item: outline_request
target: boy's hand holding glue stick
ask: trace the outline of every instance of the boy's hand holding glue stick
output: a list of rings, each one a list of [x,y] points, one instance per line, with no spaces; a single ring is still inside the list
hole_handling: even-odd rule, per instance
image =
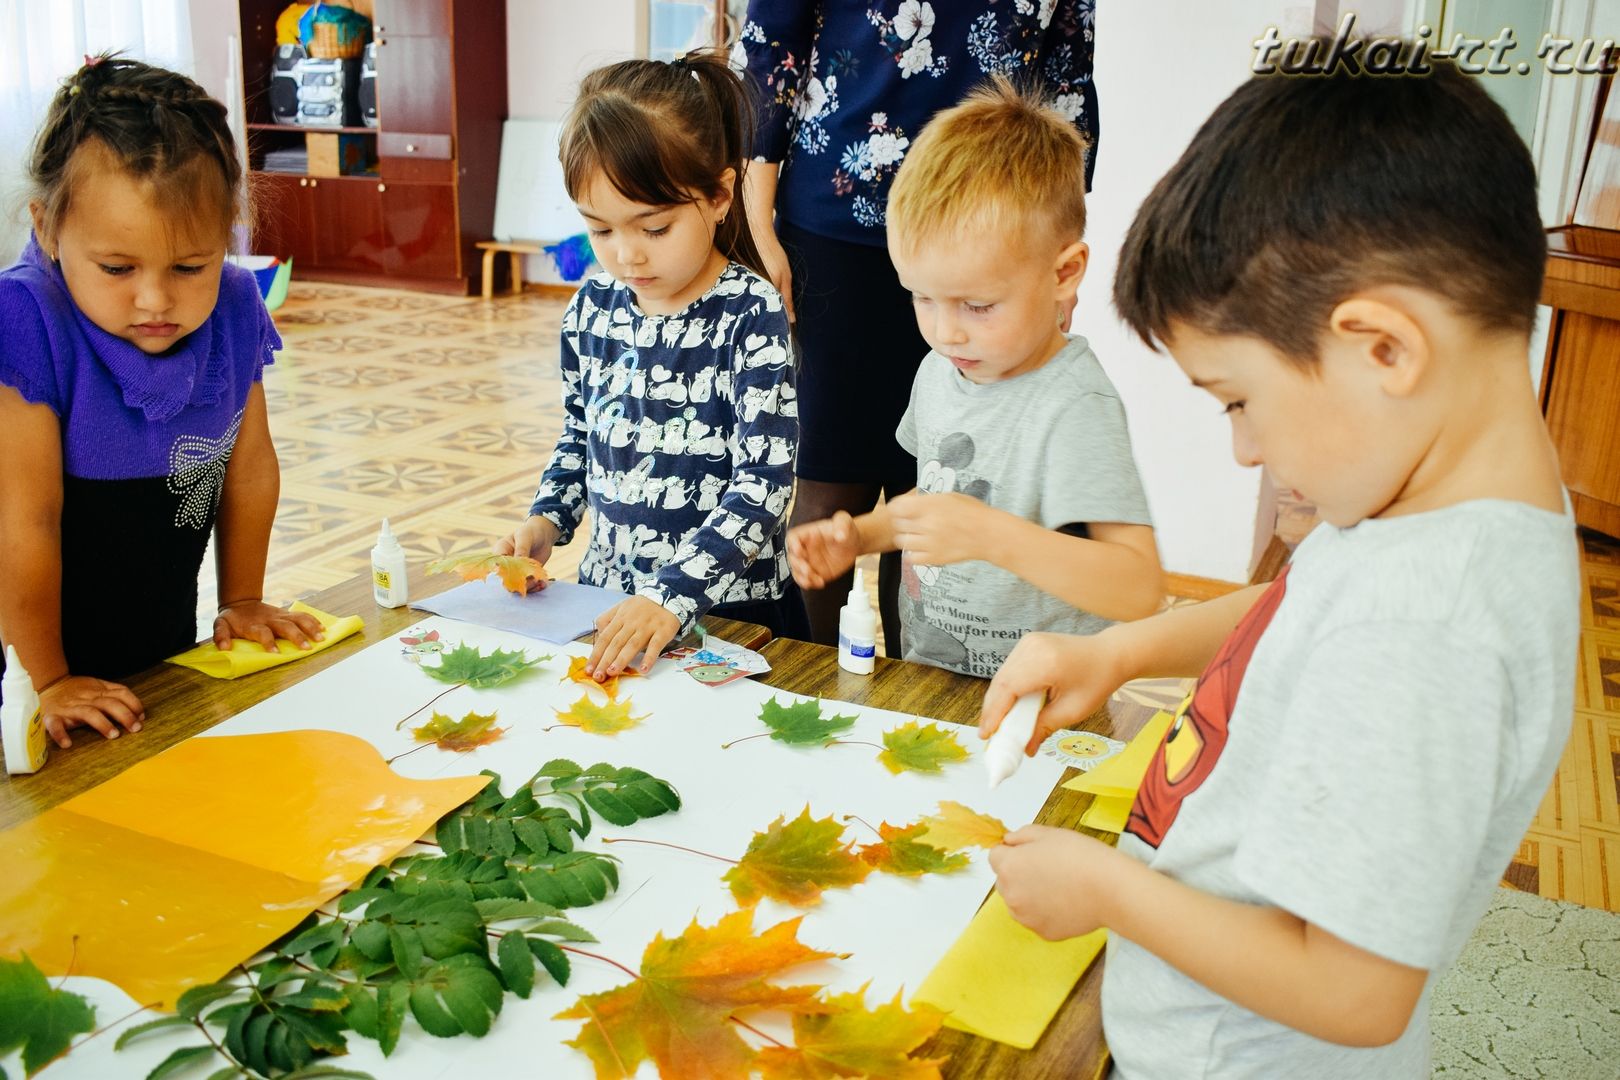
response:
[[[986,691],[978,724],[981,739],[1002,738],[1021,747],[1024,756],[1033,755],[1051,732],[1079,723],[1094,712],[1127,678],[1126,664],[1120,650],[1115,627],[1095,635],[1079,636],[1039,632],[1026,634],[1013,649]],[[1012,733],[998,734],[1011,725],[1025,698],[1045,698],[1045,705],[1035,705],[1036,717],[1019,742]]]

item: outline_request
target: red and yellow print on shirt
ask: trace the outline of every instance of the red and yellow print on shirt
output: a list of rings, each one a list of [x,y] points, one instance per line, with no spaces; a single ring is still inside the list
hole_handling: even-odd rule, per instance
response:
[[[1269,625],[1286,592],[1286,568],[1229,635],[1180,710],[1149,765],[1126,825],[1126,831],[1156,849],[1178,816],[1182,801],[1198,788],[1210,774],[1226,744],[1233,707],[1255,647]]]

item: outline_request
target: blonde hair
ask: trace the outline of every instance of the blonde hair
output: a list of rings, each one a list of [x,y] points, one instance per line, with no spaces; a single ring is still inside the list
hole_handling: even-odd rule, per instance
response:
[[[892,185],[887,208],[888,231],[907,249],[925,240],[987,231],[1069,244],[1083,238],[1086,219],[1084,191],[1086,140],[1062,114],[1036,92],[1020,91],[1006,76],[997,74],[954,107],[933,116],[907,154]]]

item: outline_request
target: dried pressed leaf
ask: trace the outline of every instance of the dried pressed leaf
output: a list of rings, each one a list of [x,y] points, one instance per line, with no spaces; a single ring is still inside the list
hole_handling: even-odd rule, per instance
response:
[[[890,1003],[868,1010],[865,1005],[863,991],[824,998],[830,1012],[793,1016],[794,1047],[765,1047],[756,1062],[765,1080],[834,1080],[838,1078],[881,1077],[890,1080],[939,1080],[943,1059],[912,1058],[911,1054],[939,1030],[945,1013],[923,1003],[906,1010],[898,993]]]
[[[571,681],[580,685],[603,691],[610,700],[617,700],[618,686],[621,679],[642,677],[639,671],[627,668],[618,674],[599,681],[584,671],[589,658],[576,656],[571,659],[567,671],[559,681],[566,682]]]
[[[843,839],[844,826],[831,818],[811,819],[808,805],[795,820],[787,823],[780,817],[762,833],[756,833],[739,864],[723,875],[737,901],[746,907],[765,897],[801,906],[817,904],[823,889],[855,885],[867,877],[871,869]]]
[[[934,723],[923,725],[913,721],[883,733],[884,750],[878,758],[892,773],[898,774],[907,770],[931,773],[941,772],[944,764],[968,759],[968,753],[953,733]]]
[[[529,579],[541,581],[549,580],[542,563],[524,556],[484,554],[468,554],[443,558],[430,563],[427,569],[429,573],[454,572],[469,581],[483,580],[492,573],[498,574],[503,587],[519,595],[526,594]]]
[[[506,729],[494,726],[498,714],[480,714],[469,712],[459,720],[453,720],[447,715],[434,712],[428,721],[412,729],[417,742],[434,742],[440,749],[455,752],[466,752],[496,741],[505,733]]]
[[[774,696],[764,703],[759,714],[760,721],[771,730],[771,739],[791,745],[823,744],[853,727],[856,717],[839,715],[823,718],[819,701],[813,700],[801,701],[785,706],[779,703]]]
[[[647,718],[648,714],[631,716],[632,701],[628,697],[622,702],[612,701],[599,705],[585,694],[567,710],[554,710],[560,722],[591,734],[614,735],[634,727]]]
[[[746,1010],[765,1009],[818,1012],[826,1008],[814,1000],[818,986],[780,986],[765,979],[794,966],[837,956],[805,946],[796,936],[801,919],[786,921],[754,934],[751,909],[726,915],[712,928],[693,923],[674,940],[658,935],[643,954],[639,979],[612,990],[583,996],[556,1018],[584,1020],[579,1035],[568,1043],[584,1052],[594,1063],[598,1080],[633,1076],[644,1061],[652,1060],[663,1080],[746,1078],[758,1053],[739,1036],[731,1017]]]
[[[465,684],[476,689],[489,689],[515,679],[551,657],[547,655],[529,659],[523,649],[515,651],[496,649],[487,655],[467,644],[458,644],[455,648],[443,653],[439,665],[421,665],[419,670],[437,681],[455,684]]]
[[[924,835],[930,830],[921,822],[905,827],[896,827],[884,821],[879,828],[881,843],[864,845],[859,850],[860,857],[875,869],[887,873],[903,876],[919,876],[926,873],[947,873],[967,867],[970,860],[966,854],[954,853],[928,843]]]
[[[952,851],[972,846],[992,848],[1001,843],[1007,831],[1006,825],[996,818],[977,812],[962,804],[952,801],[941,801],[938,815],[922,818],[919,824],[926,826],[929,843]]]

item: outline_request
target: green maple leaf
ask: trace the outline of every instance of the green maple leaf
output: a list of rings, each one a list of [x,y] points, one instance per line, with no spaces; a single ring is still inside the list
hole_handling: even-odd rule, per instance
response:
[[[67,1050],[74,1035],[91,1031],[94,1027],[94,1010],[82,995],[51,989],[45,977],[26,955],[16,961],[0,959],[0,1056],[21,1047],[25,1074],[32,1075]]]
[[[760,721],[771,729],[771,739],[790,745],[804,745],[825,743],[853,726],[856,717],[835,715],[829,718],[822,718],[819,700],[805,700],[783,707],[774,696],[762,706],[759,716]]]
[[[883,742],[886,748],[879,756],[879,760],[894,774],[907,770],[932,773],[942,772],[942,764],[968,759],[969,754],[953,733],[933,723],[923,726],[914,721],[883,733]]]
[[[420,671],[441,682],[467,685],[477,689],[487,689],[501,685],[523,674],[542,662],[552,659],[549,655],[529,659],[524,650],[510,651],[497,649],[487,655],[467,644],[458,644],[456,648],[443,653],[439,666],[420,665]]]
[[[744,906],[755,904],[762,896],[801,906],[817,903],[825,888],[853,886],[866,878],[871,869],[842,838],[844,826],[831,818],[811,819],[808,805],[796,819],[786,824],[781,816],[763,832],[755,834],[739,864],[723,876],[737,901]]]
[[[506,729],[493,726],[498,714],[492,713],[487,715],[470,712],[459,720],[453,720],[447,715],[434,712],[429,721],[412,729],[417,742],[434,742],[440,749],[455,752],[465,752],[496,741],[505,733]]]
[[[921,822],[901,828],[884,822],[879,827],[881,843],[861,846],[859,856],[875,869],[882,872],[905,876],[919,876],[926,873],[944,873],[962,869],[968,865],[969,857],[964,853],[953,853],[925,842],[921,837],[928,831],[928,826]]]

